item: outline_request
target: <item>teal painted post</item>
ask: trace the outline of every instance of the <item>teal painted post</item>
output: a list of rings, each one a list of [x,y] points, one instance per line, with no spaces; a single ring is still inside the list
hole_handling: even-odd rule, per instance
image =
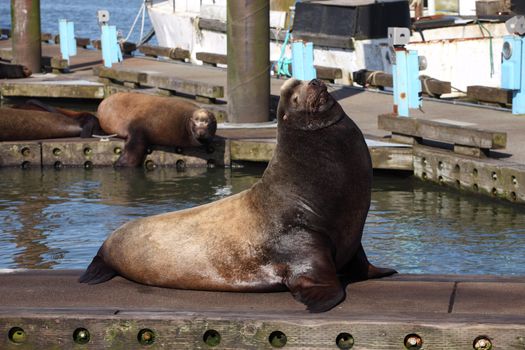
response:
[[[512,113],[517,115],[521,115],[525,114],[525,54],[525,37],[521,36],[520,41],[521,43],[519,53],[521,62],[520,67],[519,76],[521,77],[520,82],[520,90],[514,91],[513,95],[512,106]]]
[[[59,35],[61,40],[60,41],[60,49],[62,57],[62,59],[68,60],[69,62],[69,49],[68,47],[70,43],[68,39],[68,24],[66,19],[60,19],[59,22]]]
[[[292,74],[294,78],[301,80],[310,80],[316,78],[316,73],[315,69],[313,65],[313,43],[294,42],[292,45]]]
[[[416,109],[420,108],[422,105],[422,93],[421,82],[419,78],[419,62],[418,55],[417,51],[413,50],[409,50],[407,58],[408,78],[408,100],[409,108]]]
[[[74,31],[74,22],[68,20],[67,25],[67,29],[68,35],[67,40],[68,38],[68,44],[69,56],[76,56],[77,52],[76,41]]]
[[[394,92],[395,96],[395,100],[397,107],[397,112],[398,116],[407,117],[409,116],[408,89],[408,61],[407,57],[408,51],[404,50],[395,50],[396,58],[396,74],[393,79],[397,81],[396,88],[398,89]]]
[[[102,33],[101,37],[102,47],[102,53],[104,62],[104,66],[109,68],[113,65],[111,64],[122,61],[122,54],[119,46],[117,40],[117,35],[116,26],[111,26],[104,23],[101,27]]]

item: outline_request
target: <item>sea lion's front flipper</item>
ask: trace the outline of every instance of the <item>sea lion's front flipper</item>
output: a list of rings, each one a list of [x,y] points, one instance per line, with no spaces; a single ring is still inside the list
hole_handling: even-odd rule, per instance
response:
[[[82,129],[80,136],[82,138],[89,138],[93,135],[103,135],[107,134],[102,130],[97,117],[91,114],[83,112],[78,115],[78,120]]]
[[[328,311],[345,299],[345,292],[337,276],[335,267],[332,256],[331,251],[328,247],[318,245],[317,247],[301,248],[312,250],[303,254],[297,255],[293,262],[289,264],[290,269],[289,274],[284,280],[284,284],[288,287],[295,299],[305,304],[310,312],[314,313]]]
[[[147,150],[147,141],[144,132],[140,128],[134,127],[130,127],[129,134],[126,141],[123,152],[115,164],[116,167],[137,167],[141,165],[144,160]]]
[[[344,267],[341,272],[344,276],[344,277],[349,279],[354,282],[359,281],[384,277],[397,273],[395,269],[377,267],[373,265],[369,262],[365,252],[361,244],[353,259],[348,262]]]

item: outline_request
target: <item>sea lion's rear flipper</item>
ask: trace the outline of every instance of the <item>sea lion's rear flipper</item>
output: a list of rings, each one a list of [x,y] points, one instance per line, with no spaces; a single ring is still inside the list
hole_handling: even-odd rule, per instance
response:
[[[107,135],[102,129],[100,125],[97,117],[89,113],[83,112],[78,116],[78,120],[82,129],[80,135],[81,138],[89,138],[93,135]]]
[[[384,277],[397,273],[395,269],[377,267],[373,265],[369,262],[365,252],[361,244],[353,259],[348,262],[344,267],[341,272],[344,276],[344,277],[349,279],[353,282]]]
[[[345,296],[345,291],[336,275],[336,271],[332,256],[331,251],[328,247],[317,246],[315,250],[306,255],[297,256],[297,260],[290,263],[290,275],[284,279],[284,283],[291,292],[295,299],[305,304],[310,312],[316,313],[330,310],[344,300]],[[294,270],[297,266],[298,273],[294,275]],[[308,267],[305,272],[304,267]]]
[[[101,283],[109,280],[116,276],[117,272],[107,265],[102,258],[97,254],[93,259],[91,263],[83,274],[79,278],[79,283],[86,283],[91,285]]]

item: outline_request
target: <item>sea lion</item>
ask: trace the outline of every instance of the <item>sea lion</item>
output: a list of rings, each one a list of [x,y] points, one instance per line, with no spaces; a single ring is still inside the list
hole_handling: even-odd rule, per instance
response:
[[[127,140],[122,154],[115,164],[117,166],[140,166],[144,159],[148,146],[152,144],[164,146],[193,147],[208,144],[213,138],[216,131],[217,123],[214,114],[190,102],[179,99],[134,93],[118,93],[106,98],[98,107],[98,117],[102,127],[108,134],[115,134]]]
[[[12,108],[0,108],[0,141],[34,140],[55,138],[76,137],[88,138],[94,134],[100,134],[102,131],[97,119],[94,115],[87,113],[79,113],[74,117],[69,116],[51,107],[34,100],[30,100],[26,104]]]
[[[282,86],[278,112],[278,141],[274,155],[260,180],[247,190],[215,202],[189,209],[144,218],[124,224],[108,237],[79,281],[94,284],[108,280],[117,274],[143,284],[165,287],[203,290],[256,292],[289,289],[296,300],[304,303],[311,312],[327,311],[345,299],[345,291],[339,275],[343,275],[346,280],[360,280],[391,275],[395,270],[376,267],[369,263],[361,244],[362,231],[370,204],[372,172],[370,156],[361,131],[329,93],[324,83],[315,79],[309,82],[290,79]]]

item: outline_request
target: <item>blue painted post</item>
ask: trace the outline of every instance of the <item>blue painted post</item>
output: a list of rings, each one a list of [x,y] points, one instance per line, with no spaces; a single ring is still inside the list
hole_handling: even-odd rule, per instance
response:
[[[292,76],[297,79],[302,80],[310,80],[316,78],[316,71],[313,65],[313,43],[294,42],[292,45]]]
[[[408,50],[408,59],[407,63],[408,69],[408,98],[409,108],[416,109],[420,108],[422,105],[422,89],[421,82],[419,78],[419,63],[418,52],[414,50]]]
[[[520,52],[521,68],[518,74],[520,78],[520,89],[514,92],[513,97],[512,105],[513,109],[512,108],[512,113],[517,115],[521,115],[525,114],[525,76],[524,78],[525,70],[525,37],[520,37],[521,48]]]
[[[67,40],[68,38],[68,44],[69,56],[76,56],[77,52],[76,40],[74,32],[74,22],[68,20],[67,25],[67,29],[68,35]]]
[[[74,23],[65,19],[61,19],[59,22],[60,47],[61,54],[63,59],[69,60],[69,56],[75,56],[77,53],[76,45],[76,41],[74,33]]]
[[[397,113],[399,116],[408,117],[409,115],[408,88],[408,63],[407,56],[408,52],[404,49],[395,51],[396,57],[395,69],[396,73],[394,77],[394,81],[396,81],[396,86],[397,90],[393,92],[395,96],[395,102],[397,106]]]
[[[395,113],[399,116],[408,117],[410,108],[415,109],[420,108],[422,103],[421,96],[421,83],[419,79],[419,63],[417,51],[401,49],[395,49],[396,60],[392,68],[393,80]]]
[[[502,63],[501,86],[502,88],[512,90],[513,94],[512,105],[512,113],[517,115],[520,114],[525,114],[525,80],[523,76],[525,73],[525,38],[517,35],[504,36],[503,57]]]
[[[113,63],[117,62],[122,61],[122,54],[119,46],[117,40],[117,35],[116,26],[111,26],[104,23],[101,27],[102,32],[101,39],[102,53],[105,67],[111,67]]]

